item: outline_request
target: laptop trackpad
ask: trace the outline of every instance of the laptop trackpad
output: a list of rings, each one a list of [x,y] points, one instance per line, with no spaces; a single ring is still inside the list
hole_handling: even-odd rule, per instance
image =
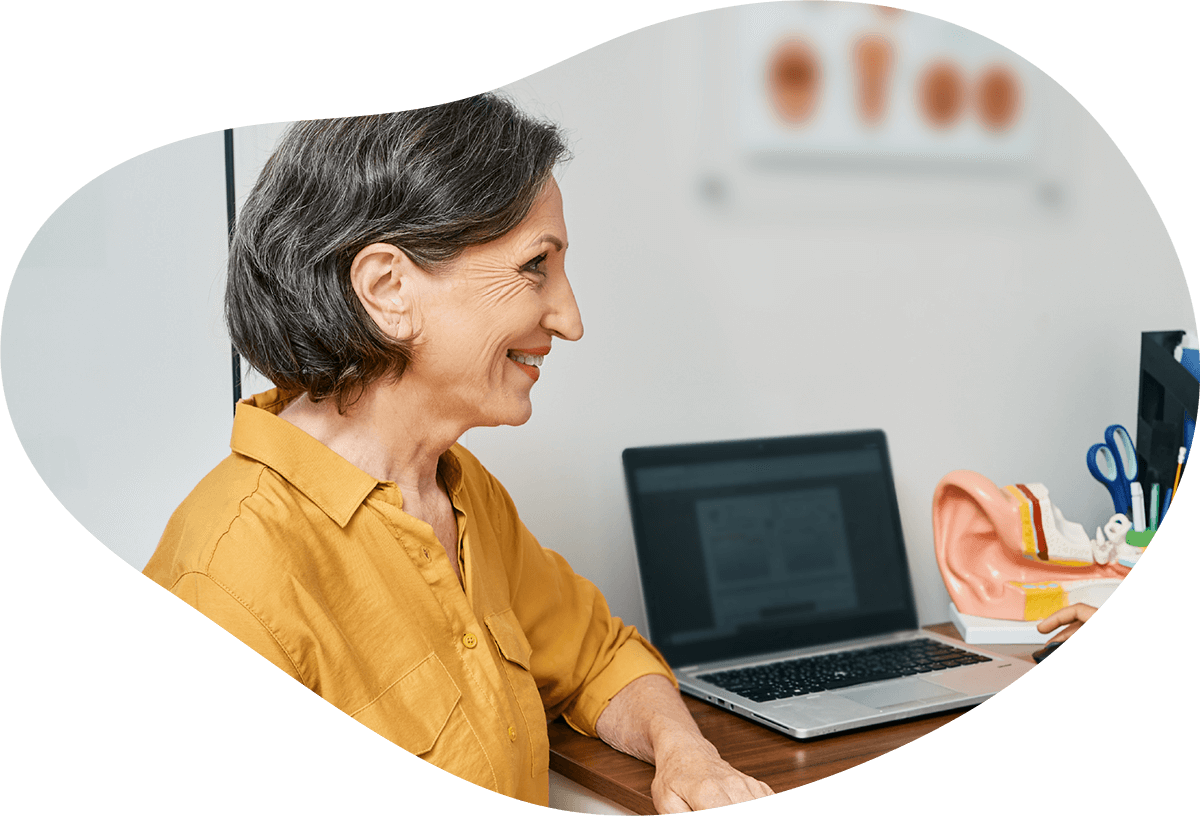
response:
[[[947,688],[917,679],[902,679],[875,688],[844,692],[840,695],[856,702],[879,709],[948,697],[960,697],[964,695]]]

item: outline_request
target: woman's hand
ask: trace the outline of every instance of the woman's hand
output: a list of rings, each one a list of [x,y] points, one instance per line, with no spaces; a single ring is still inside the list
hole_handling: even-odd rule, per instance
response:
[[[657,748],[655,760],[656,772],[651,788],[654,804],[659,813],[678,813],[728,805],[770,795],[772,791],[767,785],[738,771],[722,759],[713,745],[698,734],[693,737],[681,731],[675,738],[660,736],[656,743]]]
[[[1048,643],[1065,641],[1089,620],[1096,608],[1086,604],[1078,603],[1062,608],[1036,625],[1039,633],[1048,634],[1061,626],[1067,626],[1064,630],[1048,641]]]
[[[767,785],[736,770],[721,758],[715,747],[703,737],[673,684],[663,675],[647,675],[635,680],[615,695],[596,723],[596,730],[601,739],[619,750],[654,764],[656,771],[651,790],[656,809],[661,813],[676,813],[722,806],[766,796],[773,792]]]

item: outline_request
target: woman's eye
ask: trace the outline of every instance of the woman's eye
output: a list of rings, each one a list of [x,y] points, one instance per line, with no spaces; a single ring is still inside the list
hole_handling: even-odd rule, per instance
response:
[[[543,265],[548,255],[544,253],[524,264],[523,271],[539,274],[546,274]]]

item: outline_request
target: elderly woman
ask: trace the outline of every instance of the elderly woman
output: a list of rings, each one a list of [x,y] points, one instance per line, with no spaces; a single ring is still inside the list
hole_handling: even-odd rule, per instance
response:
[[[566,151],[556,128],[531,119],[500,97],[485,95],[437,107],[383,116],[299,123],[289,131],[257,182],[240,216],[230,254],[225,316],[238,351],[278,387],[237,405],[229,456],[201,482],[175,513],[144,572],[341,710],[427,761],[497,792],[546,805],[548,794],[548,719],[562,715],[573,728],[655,764],[654,802],[664,812],[722,805],[768,794],[769,788],[727,766],[691,721],[661,657],[633,628],[612,617],[599,591],[528,533],[503,487],[456,441],[472,426],[521,425],[531,416],[531,391],[555,340],[578,340],[584,331],[564,266],[568,240],[559,189],[551,173]]]

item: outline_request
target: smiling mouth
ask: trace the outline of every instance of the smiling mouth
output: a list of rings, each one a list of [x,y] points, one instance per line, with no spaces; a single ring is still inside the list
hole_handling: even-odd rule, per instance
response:
[[[511,359],[522,364],[536,367],[541,365],[546,355],[536,355],[518,352],[510,350],[507,355]]]
[[[507,357],[513,362],[529,377],[536,382],[540,375],[539,367],[544,360],[548,350],[536,349],[538,350],[508,350]],[[536,351],[543,353],[534,353]]]

